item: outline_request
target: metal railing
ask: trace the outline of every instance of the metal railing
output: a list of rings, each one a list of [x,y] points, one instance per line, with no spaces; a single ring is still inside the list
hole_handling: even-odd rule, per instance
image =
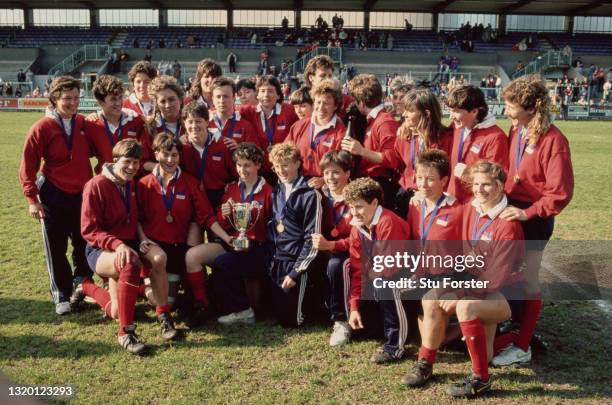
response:
[[[68,73],[74,71],[79,66],[88,61],[97,60],[104,60],[112,53],[112,48],[107,45],[85,45],[80,48],[67,57],[61,62],[51,68],[48,73],[49,75],[54,76]]]
[[[289,65],[285,70],[288,71],[290,76],[294,76],[298,73],[303,72],[309,60],[316,56],[321,55],[326,55],[331,57],[334,62],[341,64],[342,62],[342,48],[338,47],[318,47],[305,54],[300,58],[294,62]]]
[[[9,96],[9,97],[14,95],[16,90],[19,89],[21,90],[23,95],[25,96],[26,92],[32,92],[34,88],[33,87],[33,82],[31,81],[22,82],[14,81],[2,81],[0,84],[0,96],[7,96],[6,91],[9,84],[13,94]]]
[[[571,65],[572,56],[572,52],[563,50],[559,51],[552,50],[535,58],[524,67],[516,71],[512,74],[512,78],[515,79],[524,75],[539,73],[549,68],[566,67]]]

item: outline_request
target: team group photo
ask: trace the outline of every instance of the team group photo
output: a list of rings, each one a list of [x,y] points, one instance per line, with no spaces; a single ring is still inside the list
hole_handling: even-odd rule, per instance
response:
[[[2,124],[2,268],[0,272],[0,377],[3,401],[106,403],[439,403],[461,400],[497,403],[606,403],[610,401],[610,321],[612,314],[610,277],[612,110],[612,4],[587,0],[566,4],[537,1],[346,2],[332,7],[320,1],[201,2],[54,2],[28,1],[0,6],[0,120]]]

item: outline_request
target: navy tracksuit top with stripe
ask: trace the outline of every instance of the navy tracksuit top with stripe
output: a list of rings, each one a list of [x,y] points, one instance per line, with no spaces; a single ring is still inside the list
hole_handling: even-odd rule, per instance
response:
[[[320,233],[323,209],[321,194],[308,186],[308,178],[299,176],[285,205],[285,187],[279,183],[274,188],[272,197],[273,203],[273,213],[267,227],[267,239],[271,245],[272,261],[294,262],[288,275],[295,280],[305,271],[306,271],[317,255],[318,251],[313,247],[311,235],[315,233]],[[279,216],[282,216],[283,232],[278,232],[277,227]]]

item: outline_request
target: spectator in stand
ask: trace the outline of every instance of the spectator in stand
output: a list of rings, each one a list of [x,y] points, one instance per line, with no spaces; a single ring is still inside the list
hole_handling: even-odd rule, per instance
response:
[[[284,83],[282,86],[283,99],[286,101],[287,101],[289,97],[291,92],[291,88],[288,83]]]
[[[230,73],[236,73],[237,57],[236,53],[230,52],[227,57],[227,61]]]
[[[182,69],[182,67],[180,63],[175,58],[173,65],[172,64],[173,75],[179,82],[181,81]]]
[[[162,38],[160,38],[158,42],[158,47],[161,48],[165,48],[165,40]]]
[[[288,29],[289,22],[287,17],[285,16],[284,16],[281,23],[281,27],[284,29]]]
[[[320,14],[316,20],[315,22],[317,27],[318,28],[322,28],[324,21],[321,14]]]
[[[129,55],[124,51],[126,50],[121,50],[120,53],[119,58],[120,70],[122,74],[126,74],[128,71],[127,66],[127,62],[129,58]]]
[[[611,93],[610,91],[612,87],[612,80],[607,80],[603,86],[603,94],[602,101],[608,103],[606,102],[610,102],[611,97]]]
[[[30,87],[31,86],[33,81],[33,77],[34,75],[32,71],[28,68],[25,73],[26,78],[26,82],[30,83]]]
[[[36,87],[32,93],[31,92],[31,97],[36,98],[40,98],[42,95],[39,87]]]
[[[183,48],[183,45],[181,40],[179,39],[178,39],[176,44],[176,48],[181,49],[179,48]]]
[[[21,87],[21,83],[26,81],[25,74],[22,69],[19,69],[18,73],[17,74],[17,80],[19,83],[19,88]]]
[[[149,39],[147,43],[146,48],[147,50],[151,50],[153,46],[153,40],[151,39]]]
[[[458,57],[454,56],[453,56],[450,61],[450,65],[449,65],[451,72],[455,75],[457,74],[459,67],[459,61]]]
[[[134,38],[132,47],[135,48],[139,48],[140,46],[138,38]]]
[[[406,31],[410,32],[413,28],[413,26],[406,18],[404,21]]]
[[[522,63],[523,62],[519,60],[516,66],[515,71],[519,71],[523,69],[526,66]]]
[[[258,66],[258,70],[257,71],[259,75],[265,75],[269,74],[270,67],[269,66],[268,56],[265,52],[261,54],[260,59]]]

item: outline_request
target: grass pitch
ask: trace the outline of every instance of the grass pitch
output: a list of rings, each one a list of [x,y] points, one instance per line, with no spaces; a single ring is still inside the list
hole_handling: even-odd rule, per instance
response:
[[[406,362],[387,366],[374,366],[367,360],[379,343],[374,341],[357,341],[339,349],[330,348],[327,343],[331,326],[316,325],[297,330],[287,330],[265,323],[252,326],[219,327],[212,321],[199,331],[187,332],[184,341],[167,344],[161,342],[153,311],[140,304],[137,312],[138,330],[153,350],[152,355],[140,358],[125,353],[115,341],[116,323],[102,320],[97,308],[60,318],[55,315],[50,299],[39,224],[27,216],[27,206],[20,189],[17,173],[24,135],[41,113],[0,113],[3,134],[0,138],[0,226],[2,230],[0,257],[0,371],[17,385],[72,385],[76,393],[74,400],[80,403],[285,403],[437,403],[449,401],[444,391],[447,383],[463,378],[470,370],[468,357],[463,353],[441,352],[435,368],[436,380],[425,389],[408,390],[401,385],[400,378],[412,364],[417,347],[411,344]],[[535,358],[531,368],[492,371],[495,391],[476,402],[513,403],[609,402],[612,395],[610,319],[594,302],[562,302],[546,303],[537,331],[551,344],[548,352]],[[574,198],[569,207],[557,217],[553,239],[572,240],[612,240],[611,187],[612,122],[559,122],[558,126],[570,139],[576,182]],[[500,124],[507,131],[509,123],[503,119]]]

